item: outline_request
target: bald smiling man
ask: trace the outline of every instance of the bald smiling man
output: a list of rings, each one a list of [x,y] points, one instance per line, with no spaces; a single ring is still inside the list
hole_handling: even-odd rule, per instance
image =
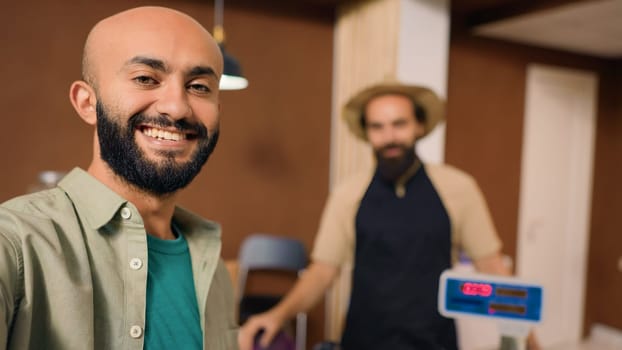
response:
[[[70,101],[81,118],[94,128],[93,157],[87,171],[75,168],[53,189],[12,199],[0,205],[0,348],[13,349],[237,349],[237,326],[235,322],[231,284],[220,255],[221,243],[219,225],[200,218],[176,205],[179,193],[199,172],[216,145],[219,127],[219,81],[224,67],[220,49],[209,33],[192,18],[174,10],[156,7],[142,7],[123,12],[98,22],[87,37],[83,57],[83,78],[70,86]]]

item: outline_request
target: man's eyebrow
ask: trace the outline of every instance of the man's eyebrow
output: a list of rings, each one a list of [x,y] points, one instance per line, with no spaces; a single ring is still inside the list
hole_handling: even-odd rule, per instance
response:
[[[166,65],[162,60],[149,57],[141,56],[135,56],[126,62],[126,66],[133,64],[140,64],[145,65],[151,67],[151,68],[160,71],[165,72],[169,71]]]
[[[196,76],[207,75],[212,76],[217,78],[217,74],[215,73],[214,69],[208,66],[195,66],[188,71],[188,76],[192,76],[192,77]]]
[[[167,73],[169,69],[165,62],[162,60],[150,57],[142,56],[135,56],[126,62],[125,67],[134,64],[140,64],[148,66],[155,70],[161,71]],[[187,75],[192,77],[197,76],[206,75],[218,78],[217,74],[213,68],[208,66],[195,66],[188,71]]]

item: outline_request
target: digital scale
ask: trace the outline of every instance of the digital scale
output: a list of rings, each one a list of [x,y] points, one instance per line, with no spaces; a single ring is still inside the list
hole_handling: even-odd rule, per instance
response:
[[[543,288],[539,285],[525,282],[515,277],[491,275],[475,273],[459,272],[447,270],[441,274],[438,298],[438,308],[441,315],[451,318],[474,317],[493,319],[498,323],[501,336],[514,338],[519,348],[526,348],[526,338],[532,326],[541,322],[542,314]]]

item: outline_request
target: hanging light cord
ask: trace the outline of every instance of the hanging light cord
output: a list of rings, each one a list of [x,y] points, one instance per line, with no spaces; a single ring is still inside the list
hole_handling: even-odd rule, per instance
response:
[[[213,35],[218,44],[224,44],[225,38],[223,23],[223,16],[224,0],[215,0],[214,5],[214,24]]]
[[[246,88],[248,85],[247,79],[243,76],[238,62],[231,56],[225,52],[225,37],[223,21],[224,0],[214,0],[214,23],[213,36],[221,50],[223,55],[224,65],[223,72],[219,84],[220,90],[237,90]]]

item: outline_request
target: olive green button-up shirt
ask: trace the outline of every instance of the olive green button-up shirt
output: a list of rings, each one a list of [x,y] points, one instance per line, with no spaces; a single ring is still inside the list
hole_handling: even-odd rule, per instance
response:
[[[121,197],[81,169],[74,169],[53,189],[12,199],[0,205],[0,348],[13,349],[143,349],[144,337],[148,259],[146,233],[142,219],[135,206]],[[176,208],[173,220],[188,242],[192,263],[193,274],[203,333],[204,349],[223,350],[237,349],[237,326],[234,315],[234,302],[231,282],[220,256],[220,227],[215,223],[204,220],[181,208]]]

